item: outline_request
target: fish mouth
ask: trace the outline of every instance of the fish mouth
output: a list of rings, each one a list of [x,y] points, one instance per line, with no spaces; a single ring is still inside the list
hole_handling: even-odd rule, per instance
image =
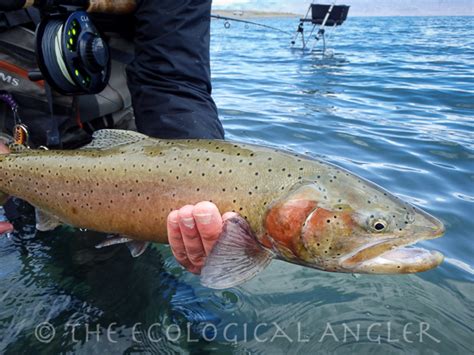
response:
[[[342,258],[340,265],[346,272],[361,273],[386,274],[401,274],[421,272],[430,270],[440,265],[443,261],[444,257],[440,252],[411,246],[419,241],[441,237],[444,233],[444,227],[440,222],[439,228],[428,231],[414,240],[406,238],[387,239],[366,245],[353,253]]]

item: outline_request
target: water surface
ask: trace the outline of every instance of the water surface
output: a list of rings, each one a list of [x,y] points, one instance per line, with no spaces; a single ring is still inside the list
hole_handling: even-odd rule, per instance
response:
[[[468,353],[473,349],[474,293],[474,218],[474,28],[470,17],[428,17],[424,18],[351,18],[337,31],[331,34],[329,56],[289,49],[289,36],[235,23],[227,30],[220,21],[212,22],[212,67],[215,99],[229,139],[276,146],[325,158],[383,186],[400,197],[421,207],[442,220],[448,229],[445,237],[422,243],[424,247],[436,249],[446,255],[446,261],[437,269],[417,275],[385,276],[330,274],[275,261],[251,282],[226,291],[213,291],[200,286],[198,278],[184,271],[176,264],[167,246],[156,246],[134,261],[123,246],[96,251],[93,246],[103,236],[91,232],[63,229],[48,233],[34,233],[31,220],[25,218],[22,228],[10,238],[0,238],[0,351],[9,354],[47,352],[103,353],[109,351],[130,353],[137,352],[185,353],[201,351],[225,353],[351,353]],[[55,336],[43,344],[35,331],[42,322],[53,324]],[[264,23],[291,30],[297,26],[295,19],[264,19]]]

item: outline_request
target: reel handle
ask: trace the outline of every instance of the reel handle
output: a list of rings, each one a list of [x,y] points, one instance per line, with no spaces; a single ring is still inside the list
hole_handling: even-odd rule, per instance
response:
[[[40,70],[32,70],[28,72],[28,77],[30,81],[36,82],[44,80],[44,77]]]

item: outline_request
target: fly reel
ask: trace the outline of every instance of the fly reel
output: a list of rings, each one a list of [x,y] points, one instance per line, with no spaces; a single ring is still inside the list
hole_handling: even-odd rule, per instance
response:
[[[36,34],[36,49],[38,66],[47,82],[58,92],[65,95],[96,94],[102,91],[107,85],[110,75],[110,56],[108,46],[85,11],[76,11],[66,17],[62,15],[54,15],[45,19],[39,24]]]

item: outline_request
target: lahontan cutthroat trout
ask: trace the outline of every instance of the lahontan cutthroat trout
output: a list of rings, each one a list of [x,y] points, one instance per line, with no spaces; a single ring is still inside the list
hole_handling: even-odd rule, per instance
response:
[[[122,236],[119,240],[132,243],[167,242],[166,222],[169,212],[182,206],[208,200],[216,204],[220,211],[235,211],[240,215],[226,221],[221,236],[207,259],[201,274],[201,283],[212,288],[226,288],[240,284],[256,275],[274,258],[326,271],[357,273],[410,273],[428,270],[439,265],[444,258],[440,253],[419,248],[406,247],[418,241],[440,237],[444,231],[443,224],[434,217],[394,196],[378,186],[339,167],[301,155],[254,145],[212,140],[157,140],[134,132],[114,130],[97,131],[90,145],[75,151],[24,150],[0,156],[0,191],[27,201],[37,208],[37,229],[53,228],[59,222],[74,226]]]

